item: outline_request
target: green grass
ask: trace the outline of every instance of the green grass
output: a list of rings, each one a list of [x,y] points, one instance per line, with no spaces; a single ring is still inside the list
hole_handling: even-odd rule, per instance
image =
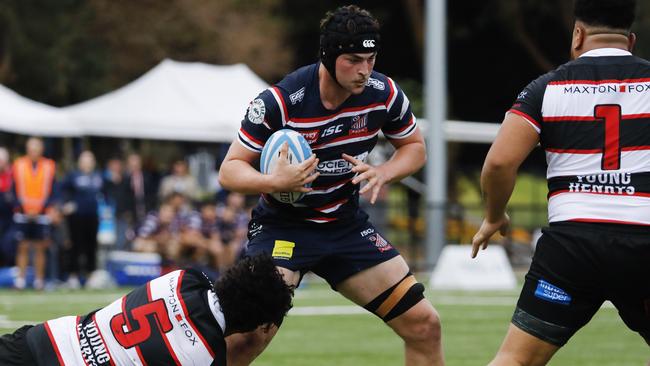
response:
[[[346,315],[293,315],[288,317],[280,331],[267,350],[253,365],[259,366],[355,366],[402,365],[402,343],[392,332],[372,315],[364,314]],[[486,292],[461,292],[446,291],[426,293],[441,314],[443,322],[443,342],[448,365],[485,365],[497,350],[505,333],[518,292],[514,291]],[[619,318],[615,309],[605,307],[599,311],[592,321],[573,338],[566,347],[560,350],[550,365],[563,366],[600,365],[622,366],[645,365],[650,359],[650,349],[638,335],[627,329]],[[0,328],[0,334],[12,331],[21,320],[39,321],[63,315],[82,314],[108,303],[121,295],[123,291],[99,292],[62,292],[44,293],[0,291],[0,327],[8,321],[19,321],[8,328]],[[350,302],[321,284],[313,284],[298,293],[295,302],[296,309],[311,307],[318,309],[328,306],[350,306]]]

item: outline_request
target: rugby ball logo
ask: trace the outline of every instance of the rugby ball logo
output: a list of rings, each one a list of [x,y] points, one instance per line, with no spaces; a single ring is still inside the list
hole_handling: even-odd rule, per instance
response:
[[[264,174],[270,174],[274,169],[278,162],[282,145],[286,142],[288,145],[288,151],[287,158],[290,164],[300,164],[311,156],[312,152],[308,142],[300,133],[289,129],[281,129],[271,135],[265,144],[260,157],[260,171]],[[304,193],[300,192],[278,192],[270,195],[276,200],[283,203],[292,204],[298,201],[304,197]]]

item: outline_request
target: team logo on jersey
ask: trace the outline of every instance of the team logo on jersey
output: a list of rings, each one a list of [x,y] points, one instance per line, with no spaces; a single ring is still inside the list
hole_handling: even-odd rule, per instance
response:
[[[262,124],[264,120],[266,109],[263,100],[258,98],[253,100],[249,106],[248,112],[247,116],[249,121],[255,124]]]
[[[305,92],[305,87],[302,87],[297,91],[288,96],[292,105],[294,105],[303,100]]]
[[[282,240],[276,240],[274,246],[272,253],[273,258],[280,259],[291,259],[293,255],[293,251],[296,243]]]
[[[392,249],[393,248],[390,243],[379,234],[375,233],[371,235],[368,238],[375,246],[382,253]]]
[[[352,124],[350,128],[350,133],[351,135],[363,133],[368,131],[367,124],[367,120],[368,114],[363,114],[365,115],[358,115],[353,117],[352,120]]]
[[[314,130],[299,131],[299,132],[306,140],[309,144],[312,144],[318,141],[320,133],[320,130],[316,129]]]
[[[523,90],[525,91],[520,92],[517,97],[517,99],[523,99],[527,96],[528,92],[529,91]]]
[[[369,78],[366,83],[366,86],[369,86],[375,88],[373,89],[381,90],[381,91],[385,90],[385,83],[377,79],[373,78]]]

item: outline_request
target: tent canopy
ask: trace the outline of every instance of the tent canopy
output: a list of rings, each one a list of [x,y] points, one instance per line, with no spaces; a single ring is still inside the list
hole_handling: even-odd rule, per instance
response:
[[[178,62],[167,59],[134,81],[121,88],[98,97],[69,107],[57,108],[30,100],[0,85],[0,130],[23,134],[51,136],[80,136],[84,135],[186,141],[230,142],[234,140],[249,102],[268,85],[244,64],[221,66],[195,62]],[[500,125],[489,123],[446,121],[444,129],[447,141],[479,143],[492,143]],[[427,121],[419,118],[418,122],[424,131],[427,127]]]
[[[29,135],[50,136],[76,136],[81,134],[81,130],[77,124],[65,113],[61,109],[37,102],[22,96],[0,84],[0,130],[21,134]]]
[[[64,108],[69,115],[81,125],[85,135],[195,141],[230,142],[234,139],[249,102],[268,85],[244,64],[219,66],[202,63],[189,63],[173,61],[167,59],[139,78],[124,87],[88,101]]]

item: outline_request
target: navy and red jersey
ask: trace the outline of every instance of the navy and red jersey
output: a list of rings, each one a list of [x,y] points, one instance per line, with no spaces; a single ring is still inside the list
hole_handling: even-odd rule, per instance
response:
[[[523,116],[540,135],[540,143],[546,154],[549,195],[549,222],[568,221],[603,222],[640,225],[650,225],[650,62],[619,49],[604,48],[592,50],[531,82],[520,94],[509,112]]]
[[[193,270],[175,271],[151,281],[103,308],[84,316],[69,316],[47,321],[30,329],[27,334],[27,341],[32,352],[39,365],[85,366],[132,365],[226,365],[226,347],[224,339],[225,320],[218,299],[205,275]]]
[[[343,152],[364,161],[377,142],[380,131],[389,139],[403,139],[417,131],[416,121],[406,96],[393,80],[375,71],[371,75],[363,92],[357,95],[352,95],[335,110],[328,110],[321,103],[318,73],[320,63],[300,68],[287,76],[277,84],[264,91],[250,104],[238,135],[239,142],[247,149],[259,153],[272,133],[281,129],[291,129],[303,134],[319,160],[317,169],[320,175],[312,184],[313,191],[294,204],[284,204],[275,200],[269,195],[263,195],[252,216],[260,222],[295,223],[329,223],[353,218],[360,214],[358,203],[358,186],[350,183],[355,174],[351,170],[353,166],[342,158]]]

